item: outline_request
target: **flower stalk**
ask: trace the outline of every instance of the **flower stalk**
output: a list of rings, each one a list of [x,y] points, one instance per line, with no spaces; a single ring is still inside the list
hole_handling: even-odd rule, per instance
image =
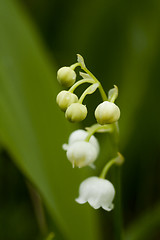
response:
[[[84,83],[89,83],[93,84],[94,82],[94,80],[92,79],[87,78],[85,79],[80,80],[73,85],[68,91],[72,93],[74,92],[77,87]]]
[[[66,152],[66,156],[71,163],[73,167],[80,167],[78,168],[89,166],[93,168],[96,160],[97,160],[100,149],[98,141],[94,136],[95,133],[111,133],[111,140],[113,147],[113,158],[105,165],[99,177],[95,176],[89,177],[80,184],[79,191],[79,196],[76,200],[79,204],[83,204],[87,202],[95,209],[102,207],[104,210],[109,211],[114,208],[114,204],[113,202],[115,194],[115,188],[117,192],[115,200],[114,220],[114,226],[115,240],[123,240],[122,229],[122,217],[121,198],[120,169],[119,167],[113,168],[113,184],[105,178],[110,168],[114,165],[120,166],[123,164],[124,160],[123,156],[118,152],[119,132],[118,121],[120,117],[120,108],[114,103],[118,96],[118,87],[114,84],[114,88],[110,89],[107,96],[100,82],[90,71],[86,66],[83,57],[77,53],[77,62],[68,67],[63,67],[58,70],[57,76],[58,80],[63,86],[70,87],[68,91],[65,90],[60,92],[57,97],[56,101],[61,110],[65,112],[65,118],[71,122],[78,122],[82,121],[86,118],[88,111],[86,105],[83,105],[83,101],[86,96],[95,92],[98,87],[102,100],[102,102],[96,107],[94,112],[96,123],[85,130],[75,130],[70,136],[68,140],[68,144],[63,144],[63,148]],[[74,92],[80,85],[88,82],[90,84],[79,98]],[[76,67],[80,67],[84,72],[78,72],[82,79],[76,81],[77,76],[75,70]]]
[[[95,76],[85,67],[84,68],[81,64],[82,71],[83,69],[91,78],[95,80],[95,83],[99,83],[99,90],[102,97],[103,101],[107,101],[108,99],[106,94],[101,84]]]
[[[118,156],[112,159],[108,162],[107,163],[104,167],[99,177],[103,179],[105,179],[107,173],[111,166],[115,164],[115,165],[119,165],[123,164],[124,160],[124,158],[118,151],[117,155]]]
[[[89,140],[94,133],[99,132],[111,132],[113,131],[113,127],[112,124],[105,125],[95,124],[89,128],[86,128],[88,133],[87,137],[86,137],[85,141],[89,141]]]
[[[117,240],[122,240],[124,239],[123,234],[123,218],[122,211],[121,186],[121,168],[117,167],[115,167],[111,170],[112,180],[113,178],[113,183],[115,187],[116,191],[115,204],[115,206],[113,214],[114,235],[114,239]],[[118,151],[119,141],[119,130],[118,123],[115,123],[114,125],[114,129],[113,133],[111,137],[111,141],[113,142],[112,146],[112,150],[115,155]],[[120,162],[118,161],[120,164],[121,166],[124,162],[124,157],[119,153],[118,152]]]

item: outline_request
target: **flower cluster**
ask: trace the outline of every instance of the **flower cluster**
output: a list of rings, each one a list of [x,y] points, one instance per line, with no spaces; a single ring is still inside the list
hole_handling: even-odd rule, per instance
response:
[[[117,122],[120,117],[120,108],[114,103],[118,95],[118,89],[116,85],[109,91],[107,96],[101,84],[97,79],[87,68],[81,55],[77,54],[77,62],[70,66],[60,68],[57,73],[57,78],[59,83],[66,88],[70,87],[69,90],[62,90],[57,96],[56,101],[59,107],[65,114],[65,118],[71,122],[78,122],[83,121],[86,117],[88,112],[87,107],[82,103],[87,94],[93,94],[98,88],[102,98],[102,102],[96,107],[94,114],[97,123],[93,125],[85,130],[80,129],[73,132],[68,139],[68,144],[63,144],[63,148],[66,152],[67,157],[73,167],[77,167],[81,168],[87,166],[94,168],[94,163],[98,156],[100,149],[98,141],[93,134],[97,132],[114,132],[117,128]],[[109,161],[104,167],[99,177],[94,176],[87,179],[82,182],[79,189],[79,197],[75,200],[81,204],[88,202],[93,208],[97,209],[101,207],[108,211],[112,210],[114,206],[112,202],[115,195],[115,189],[111,182],[105,179],[106,174],[113,163],[119,165],[123,164],[123,159],[122,155],[118,153],[116,157]],[[75,89],[83,83],[88,83],[90,84],[82,94],[79,98],[74,92]],[[79,75],[83,78],[77,81],[76,80],[77,75],[75,71],[76,67],[80,67],[83,72],[79,71]]]
[[[74,64],[69,67],[63,67],[58,70],[57,75],[58,80],[61,85],[67,87],[72,87],[68,91],[66,90],[61,91],[57,96],[56,101],[61,110],[65,112],[65,117],[71,122],[78,122],[82,121],[86,118],[87,114],[87,106],[83,105],[83,101],[86,95],[91,94],[95,92],[98,87],[102,96],[103,102],[98,105],[95,111],[95,117],[98,123],[102,125],[113,123],[119,119],[120,115],[120,111],[118,107],[114,102],[118,95],[118,89],[116,86],[110,90],[108,99],[101,85],[97,79],[93,76],[85,66],[83,58],[78,54],[78,62]],[[89,83],[91,84],[84,92],[79,99],[77,95],[73,93],[77,87],[84,83]],[[79,66],[87,73],[80,72],[81,79],[75,83],[76,79],[76,75],[75,68]]]

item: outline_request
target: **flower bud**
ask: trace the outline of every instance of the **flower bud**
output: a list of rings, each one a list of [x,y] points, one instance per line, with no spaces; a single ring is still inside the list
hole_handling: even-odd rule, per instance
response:
[[[66,111],[67,108],[73,103],[78,102],[78,98],[77,95],[74,94],[68,91],[64,90],[60,92],[57,96],[56,101],[58,105],[62,111]]]
[[[95,116],[98,123],[102,125],[107,124],[113,123],[114,122],[118,120],[120,116],[120,111],[119,107],[115,104],[108,101],[104,101],[104,102],[98,105],[95,111]]]
[[[82,121],[86,118],[87,114],[87,109],[85,105],[78,103],[72,103],[67,109],[65,115],[66,118],[71,122],[78,122]]]
[[[73,70],[69,67],[63,67],[59,69],[57,73],[57,78],[60,84],[66,87],[68,87],[72,86],[75,82],[76,78],[76,74],[74,70]]]

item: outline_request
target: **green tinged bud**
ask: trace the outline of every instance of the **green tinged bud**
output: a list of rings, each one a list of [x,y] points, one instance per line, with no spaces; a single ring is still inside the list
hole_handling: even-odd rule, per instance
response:
[[[72,104],[68,107],[66,111],[65,116],[70,122],[78,122],[82,121],[86,118],[87,114],[87,109],[85,105],[78,103],[74,103]]]
[[[69,67],[63,67],[59,69],[57,73],[57,78],[59,82],[62,86],[68,87],[72,86],[75,82],[76,78],[76,74],[74,70],[73,70]]]
[[[98,123],[102,125],[107,124],[113,123],[117,121],[119,119],[120,115],[120,111],[119,107],[115,104],[111,102],[107,101],[104,101],[104,102],[98,105],[95,111],[95,116]]]
[[[65,90],[61,91],[57,96],[56,101],[58,105],[62,111],[66,111],[67,108],[73,103],[74,103],[78,102],[78,98],[76,94],[75,96],[75,94]]]

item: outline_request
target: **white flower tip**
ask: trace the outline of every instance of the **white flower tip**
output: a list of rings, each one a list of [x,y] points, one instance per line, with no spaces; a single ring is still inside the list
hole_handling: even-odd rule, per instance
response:
[[[80,204],[83,204],[87,202],[83,199],[81,198],[76,198],[75,201]]]
[[[68,144],[63,144],[62,147],[63,150],[67,151],[68,148]]]
[[[114,209],[114,204],[113,203],[108,207],[102,206],[103,209],[107,211],[110,211]]]
[[[92,162],[89,166],[93,169],[96,169],[96,167]]]
[[[100,202],[95,199],[89,199],[88,202],[90,205],[91,206],[95,209],[99,209],[101,206]]]

